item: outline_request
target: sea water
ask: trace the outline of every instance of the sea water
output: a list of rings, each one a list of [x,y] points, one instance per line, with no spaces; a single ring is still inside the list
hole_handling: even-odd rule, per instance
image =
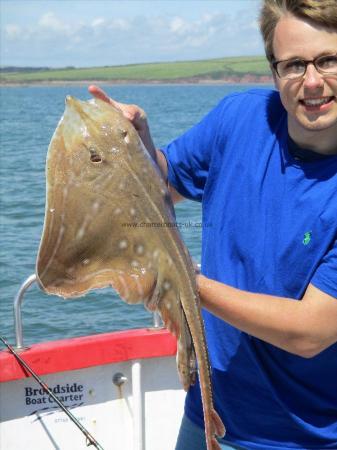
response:
[[[0,265],[0,335],[5,336],[14,344],[13,300],[22,282],[34,272],[36,257],[44,220],[45,190],[45,162],[47,150],[51,137],[64,110],[64,102],[67,94],[83,99],[90,98],[86,87],[61,86],[0,87],[1,103],[1,125],[0,134],[1,142],[0,165],[0,238],[1,242]],[[132,306],[125,304],[110,288],[94,291],[78,299],[68,300],[46,295],[34,284],[25,295],[22,314],[25,344],[132,328],[152,326],[152,315],[140,305]],[[251,86],[237,85],[117,85],[104,87],[107,93],[116,100],[140,105],[147,113],[154,142],[158,148],[181,134],[196,123],[228,93],[247,89]],[[184,240],[192,256],[196,261],[200,261],[202,223],[200,203],[185,201],[176,206],[177,221]]]

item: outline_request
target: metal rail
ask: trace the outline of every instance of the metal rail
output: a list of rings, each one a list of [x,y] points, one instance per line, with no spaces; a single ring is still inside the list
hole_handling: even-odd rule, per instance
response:
[[[37,279],[36,275],[32,274],[24,281],[19,290],[14,300],[14,319],[15,329],[16,345],[16,349],[24,349],[23,340],[23,331],[22,320],[21,307],[24,299],[24,295],[28,289]]]
[[[25,292],[29,289],[31,285],[35,283],[37,279],[36,274],[32,274],[24,281],[20,287],[18,292],[14,300],[14,307],[13,305],[14,313],[15,337],[16,344],[15,347],[18,351],[24,349],[23,335],[22,312],[22,306],[24,298]],[[160,316],[157,312],[153,312],[153,326],[156,330],[162,328]]]
[[[153,328],[158,329],[162,328],[163,327],[162,323],[161,318],[158,312],[153,312]]]

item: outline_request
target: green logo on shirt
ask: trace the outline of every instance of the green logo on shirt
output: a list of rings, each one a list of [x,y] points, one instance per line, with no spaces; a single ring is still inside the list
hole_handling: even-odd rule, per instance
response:
[[[312,236],[312,232],[310,231],[304,233],[304,237],[302,242],[305,246],[309,244],[311,240]]]

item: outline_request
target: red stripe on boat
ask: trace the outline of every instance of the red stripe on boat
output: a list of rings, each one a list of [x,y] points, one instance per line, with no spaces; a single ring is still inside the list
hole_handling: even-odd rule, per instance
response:
[[[39,375],[73,370],[131,360],[176,355],[176,339],[165,329],[154,330],[138,329],[82,337],[36,344],[19,353],[23,360]],[[0,382],[11,381],[27,377],[27,374],[12,354],[5,350],[0,352]]]

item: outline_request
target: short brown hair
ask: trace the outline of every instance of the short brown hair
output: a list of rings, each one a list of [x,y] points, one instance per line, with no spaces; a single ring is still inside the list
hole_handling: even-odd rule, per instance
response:
[[[306,20],[314,24],[337,30],[337,0],[263,0],[263,4],[261,9],[259,22],[260,26],[260,30],[264,41],[265,51],[268,60],[272,62],[274,58],[273,49],[273,43],[274,31],[278,21],[287,13],[292,13],[295,17]]]

